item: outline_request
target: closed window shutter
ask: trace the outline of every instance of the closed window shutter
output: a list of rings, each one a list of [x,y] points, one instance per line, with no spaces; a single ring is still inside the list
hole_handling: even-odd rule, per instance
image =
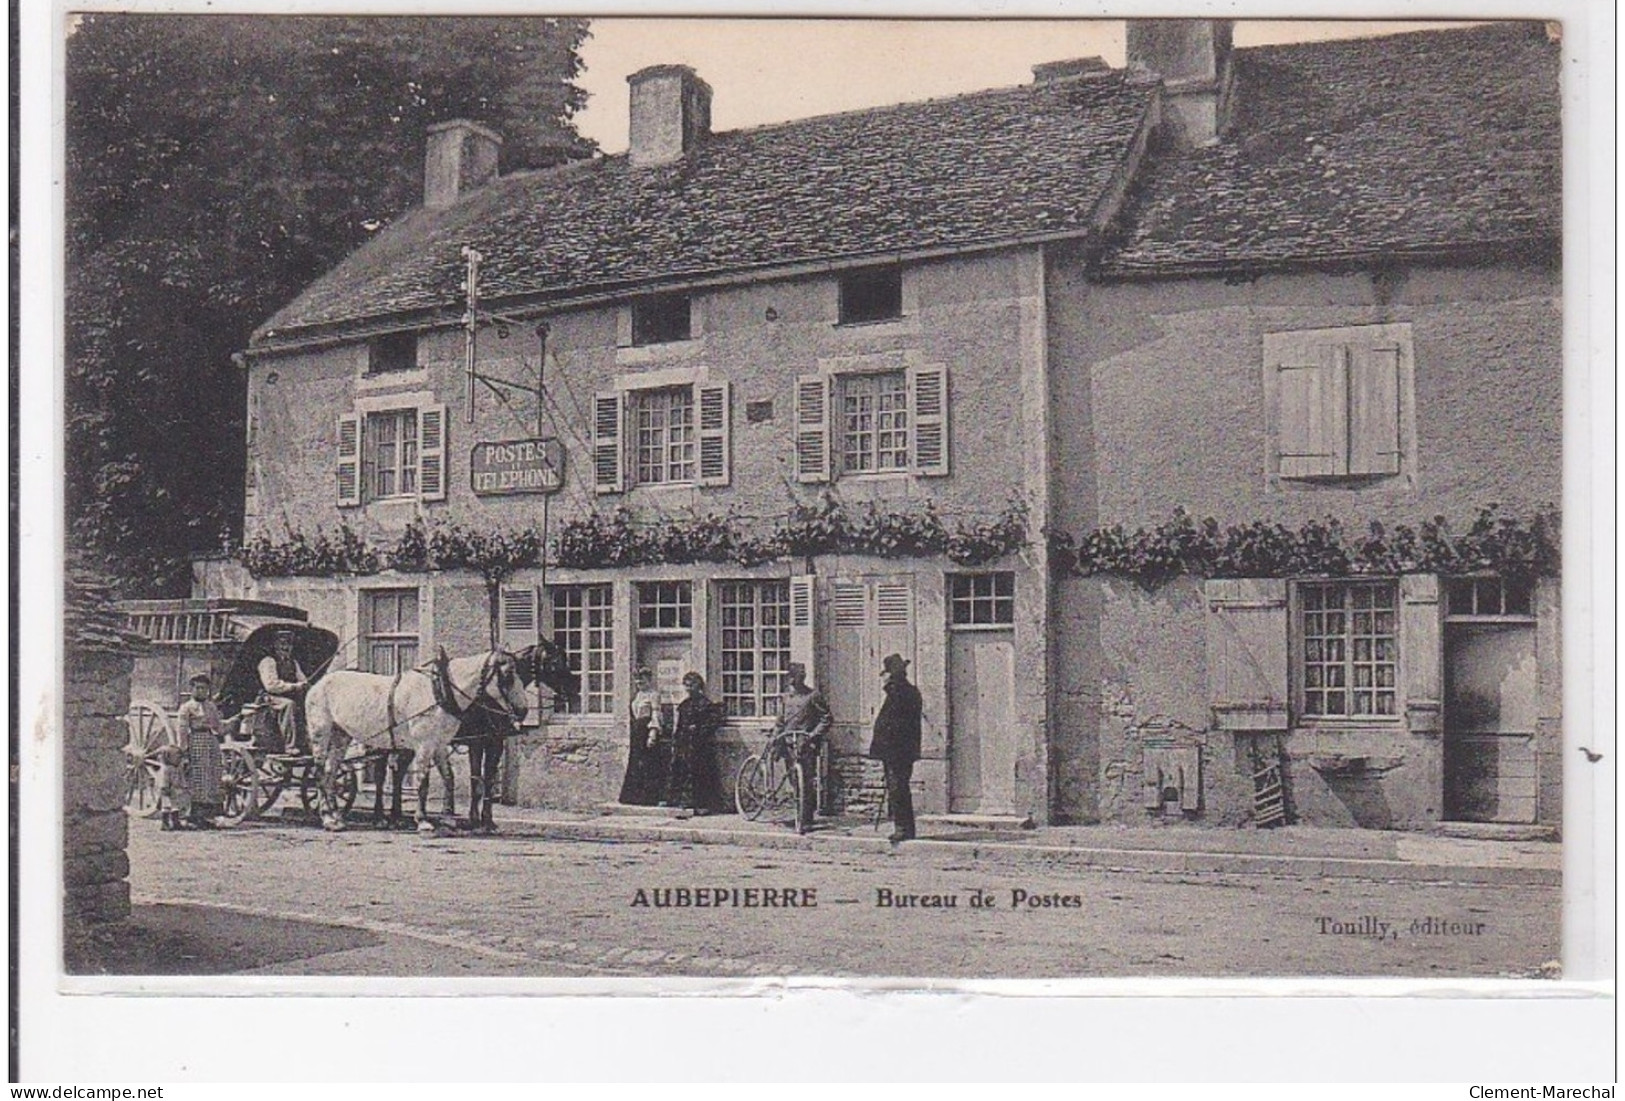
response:
[[[538,642],[538,593],[535,587],[503,587],[500,592],[499,617],[499,643],[504,649],[515,652]],[[532,684],[527,691],[529,698],[529,714],[539,714],[540,704],[539,685]]]
[[[347,413],[337,416],[337,453],[336,457],[337,505],[342,506],[358,506],[361,502],[361,474],[360,470],[361,428],[359,415]]]
[[[445,499],[447,494],[446,483],[446,405],[425,406],[419,410],[419,475],[418,482],[421,499],[431,501]]]
[[[1286,581],[1274,579],[1227,579],[1206,581],[1208,692],[1216,728],[1230,730],[1287,730],[1290,670],[1288,652],[1288,611]]]
[[[946,476],[949,472],[948,370],[943,365],[911,368],[908,373],[910,414],[915,474],[923,476]]]
[[[1396,345],[1353,348],[1349,363],[1349,454],[1348,473],[1353,474],[1396,474],[1400,471],[1399,402],[1400,348]]]
[[[799,482],[828,482],[831,476],[830,437],[830,403],[831,379],[823,374],[799,377],[796,389],[795,432],[796,474]]]
[[[730,383],[725,381],[696,386],[698,400],[699,484],[714,486],[728,485],[730,479],[731,457],[730,453],[731,405]]]
[[[1439,578],[1430,574],[1401,575],[1399,586],[1400,608],[1399,655],[1407,728],[1413,732],[1439,732],[1442,728],[1443,675],[1443,628]]]
[[[593,440],[595,489],[599,493],[618,493],[624,490],[622,443],[623,429],[623,396],[618,392],[599,392],[594,399],[594,431]]]
[[[789,586],[790,610],[790,662],[803,664],[808,671],[809,680],[818,681],[815,669],[815,576],[806,575],[790,577]]]
[[[1348,473],[1347,382],[1344,347],[1337,345],[1314,345],[1302,362],[1289,362],[1278,365],[1279,422],[1278,439],[1280,475],[1289,479],[1340,475]]]

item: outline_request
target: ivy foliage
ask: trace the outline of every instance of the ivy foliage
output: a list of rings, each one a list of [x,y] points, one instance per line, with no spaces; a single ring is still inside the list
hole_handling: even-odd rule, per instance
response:
[[[1526,518],[1510,516],[1495,505],[1482,508],[1468,530],[1456,535],[1442,515],[1414,525],[1370,522],[1363,532],[1347,528],[1335,518],[1311,520],[1294,530],[1279,523],[1260,521],[1224,526],[1211,517],[1197,522],[1181,508],[1157,526],[1129,531],[1121,525],[1097,529],[1078,540],[1062,532],[1050,533],[1053,566],[1058,573],[1123,578],[1150,592],[1178,577],[1215,578],[1279,578],[1417,573],[1464,574],[1492,572],[1517,580],[1559,576],[1561,561],[1560,515],[1554,506],[1542,507]]]
[[[594,512],[562,524],[553,545],[553,563],[568,568],[602,568],[707,562],[750,566],[779,559],[832,554],[861,554],[888,557],[927,557],[941,555],[962,566],[982,565],[1027,546],[1026,502],[1014,498],[998,516],[980,522],[946,521],[930,502],[912,512],[889,511],[872,502],[854,510],[829,494],[815,502],[799,504],[773,528],[758,528],[734,513],[642,519],[624,506],[606,514]],[[242,547],[237,556],[254,577],[371,574],[388,568],[410,573],[464,568],[480,574],[488,586],[498,585],[516,570],[541,566],[547,549],[537,529],[484,531],[442,521],[412,522],[392,544],[374,547],[345,523],[331,534],[319,526],[311,535],[291,529],[280,539],[261,532]]]

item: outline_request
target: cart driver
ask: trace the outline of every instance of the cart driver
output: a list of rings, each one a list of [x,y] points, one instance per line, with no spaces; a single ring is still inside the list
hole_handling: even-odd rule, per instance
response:
[[[306,740],[304,728],[303,699],[308,683],[308,678],[295,659],[293,651],[294,636],[292,631],[280,630],[274,636],[273,653],[262,659],[257,669],[267,703],[276,719],[287,752],[296,754],[304,751]]]

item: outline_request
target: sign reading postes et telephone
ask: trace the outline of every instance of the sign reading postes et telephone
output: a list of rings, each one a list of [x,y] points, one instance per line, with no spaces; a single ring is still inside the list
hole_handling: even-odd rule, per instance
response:
[[[473,448],[470,466],[471,486],[476,495],[548,494],[558,491],[563,486],[564,456],[562,445],[554,438],[480,442]]]

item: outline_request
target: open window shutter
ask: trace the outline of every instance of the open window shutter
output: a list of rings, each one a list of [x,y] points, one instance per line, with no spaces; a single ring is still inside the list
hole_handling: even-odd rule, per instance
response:
[[[337,504],[341,506],[356,506],[361,504],[360,435],[360,418],[357,414],[348,413],[337,416],[337,453],[336,458],[337,490]]]
[[[1289,675],[1287,582],[1275,579],[1208,580],[1205,589],[1207,608],[1207,655],[1210,702],[1216,728],[1230,730],[1285,730],[1288,726]]]
[[[1438,576],[1429,574],[1402,575],[1399,585],[1400,609],[1400,666],[1403,685],[1407,726],[1413,732],[1439,732],[1442,728],[1442,674],[1443,656],[1440,588]]]
[[[943,476],[949,474],[948,394],[947,370],[944,365],[911,368],[908,373],[908,384],[915,473],[922,476]]]
[[[447,499],[446,481],[446,406],[442,404],[423,407],[419,411],[419,490],[421,499],[430,501]]]
[[[726,381],[697,385],[698,396],[699,485],[726,486],[730,480],[731,457],[730,452],[731,404],[730,384]]]
[[[622,446],[624,407],[622,393],[610,391],[596,394],[594,400],[594,431],[593,440],[595,489],[599,493],[618,493],[624,490]]]
[[[505,649],[516,651],[535,644],[538,640],[538,592],[534,586],[503,587],[500,592],[499,613],[499,643]],[[539,685],[533,685],[528,689],[530,714],[537,715],[540,705]]]
[[[1349,474],[1394,474],[1400,471],[1399,393],[1400,348],[1396,345],[1353,348],[1349,366]]]
[[[1315,345],[1301,361],[1281,363],[1278,367],[1279,424],[1278,437],[1280,476],[1290,478],[1347,474],[1347,373],[1344,366],[1344,349],[1338,345]]]
[[[825,482],[831,479],[830,412],[831,378],[824,375],[808,375],[799,377],[796,388],[795,431],[796,468],[797,480],[801,482]]]
[[[815,594],[816,577],[809,575],[791,577],[789,581],[790,627],[790,662],[803,664],[808,671],[809,679],[816,683],[818,679],[815,660]]]

